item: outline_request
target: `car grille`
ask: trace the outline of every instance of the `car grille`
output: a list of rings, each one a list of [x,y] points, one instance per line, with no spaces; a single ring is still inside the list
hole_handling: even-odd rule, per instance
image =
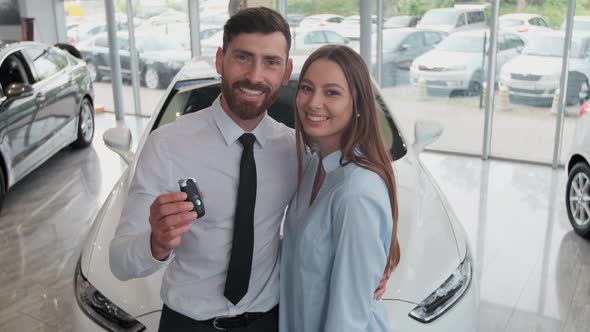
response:
[[[540,75],[536,75],[530,74],[526,75],[524,74],[512,73],[511,76],[512,79],[527,81],[538,81],[540,80],[542,76]]]
[[[442,67],[429,67],[421,65],[418,67],[420,71],[424,71],[439,72],[443,71],[445,69]]]

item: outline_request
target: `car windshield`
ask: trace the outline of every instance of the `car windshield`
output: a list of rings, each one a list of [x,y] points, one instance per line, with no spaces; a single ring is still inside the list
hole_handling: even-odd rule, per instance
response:
[[[385,25],[389,26],[393,26],[402,27],[408,26],[411,20],[411,17],[407,16],[401,16],[397,17],[394,17],[390,18],[386,21]]]
[[[383,51],[392,51],[397,49],[402,41],[412,32],[407,31],[385,30],[383,33]],[[376,45],[376,41],[375,41],[373,45]]]
[[[141,51],[145,52],[162,51],[175,50],[179,50],[183,48],[176,42],[171,39],[154,36],[144,37],[138,38],[137,44],[137,48]]]
[[[543,36],[530,40],[523,50],[523,54],[539,56],[556,57],[562,57],[564,45],[565,36]],[[571,58],[583,58],[585,53],[582,40],[573,38],[570,53]]]
[[[420,23],[420,24],[425,25],[454,25],[457,19],[456,18],[457,16],[455,12],[439,11],[430,11],[425,14]]]
[[[524,23],[524,21],[519,19],[509,18],[500,18],[499,23],[500,27],[505,28],[505,27],[509,27],[523,25]]]
[[[196,112],[210,106],[221,92],[221,88],[219,80],[205,79],[207,80],[198,80],[177,82],[167,98],[162,109],[157,116],[153,130],[173,122],[179,117],[185,114]],[[392,118],[387,107],[375,86],[376,98],[376,104],[378,107],[378,119],[380,131],[383,141],[389,148],[393,159],[397,160],[406,155],[407,151],[403,138]],[[268,114],[274,119],[292,128],[294,127],[295,95],[297,84],[297,79],[291,79],[287,85],[280,90],[279,95],[275,103],[268,108]]]
[[[452,34],[441,42],[436,48],[439,50],[455,52],[480,53],[482,52],[484,40],[484,35],[478,35],[477,36],[471,35],[462,35]]]

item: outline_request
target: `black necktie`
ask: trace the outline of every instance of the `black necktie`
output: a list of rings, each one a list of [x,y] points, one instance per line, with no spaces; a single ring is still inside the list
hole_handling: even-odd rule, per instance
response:
[[[254,239],[254,215],[256,196],[256,186],[257,182],[256,169],[253,150],[253,145],[256,139],[254,135],[249,133],[245,133],[238,139],[243,147],[243,151],[240,166],[240,174],[234,223],[233,240],[231,255],[226,278],[224,296],[235,305],[244,297],[247,292],[251,273]]]

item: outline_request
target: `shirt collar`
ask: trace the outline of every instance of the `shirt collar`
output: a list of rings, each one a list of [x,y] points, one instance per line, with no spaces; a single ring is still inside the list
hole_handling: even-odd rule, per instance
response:
[[[232,145],[245,132],[223,109],[221,105],[221,95],[216,98],[212,105],[214,119],[217,126],[225,140],[228,146]],[[264,117],[254,130],[250,132],[256,136],[256,140],[261,148],[264,148],[267,138],[271,133],[271,129],[269,117],[265,110]]]
[[[327,174],[341,167],[340,163],[340,159],[342,155],[341,150],[337,150],[333,152],[322,158],[322,164],[326,173]]]

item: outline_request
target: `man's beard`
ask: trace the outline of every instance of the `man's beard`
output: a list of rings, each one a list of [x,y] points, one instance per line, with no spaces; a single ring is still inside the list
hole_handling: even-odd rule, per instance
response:
[[[268,95],[271,91],[271,87],[263,84],[254,84],[246,80],[238,81],[230,85],[222,76],[222,95],[231,111],[243,120],[249,120],[254,119],[263,114],[268,107],[275,101],[279,92],[278,88],[272,95]],[[243,101],[238,100],[233,91],[239,89],[240,87],[253,90],[260,91],[266,95],[259,107],[256,103]]]

